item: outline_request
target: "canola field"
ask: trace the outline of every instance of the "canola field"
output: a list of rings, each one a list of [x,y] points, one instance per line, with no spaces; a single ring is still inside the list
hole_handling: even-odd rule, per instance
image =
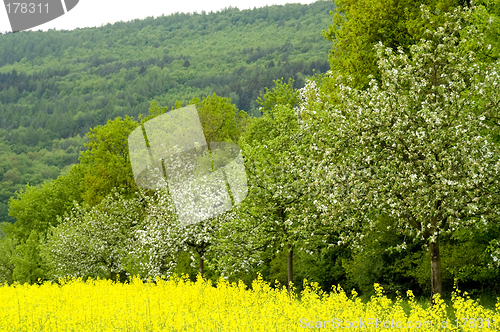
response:
[[[211,283],[200,278],[195,283],[181,277],[170,280],[157,279],[156,283],[142,282],[138,277],[127,283],[117,283],[107,280],[90,280],[72,279],[60,280],[59,284],[47,282],[41,285],[0,285],[0,331],[73,331],[78,332],[89,331],[201,331],[371,331],[497,331],[500,326],[500,301],[494,310],[487,310],[466,296],[454,294],[451,307],[447,308],[444,302],[438,299],[435,306],[425,309],[416,302],[410,291],[406,300],[398,299],[393,301],[384,296],[382,288],[375,284],[376,295],[367,302],[360,301],[355,292],[347,294],[339,287],[328,294],[322,293],[315,284],[306,286],[299,299],[295,295],[289,296],[286,288],[274,289],[260,279],[254,280],[251,291],[242,284],[231,284],[221,279],[215,288]]]

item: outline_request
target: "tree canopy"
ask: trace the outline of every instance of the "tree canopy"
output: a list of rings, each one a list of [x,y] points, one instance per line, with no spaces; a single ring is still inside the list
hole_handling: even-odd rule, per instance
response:
[[[362,91],[340,84],[341,103],[332,107],[327,116],[333,117],[332,126],[326,130],[336,136],[335,150],[343,160],[326,166],[325,172],[337,188],[341,188],[347,175],[350,187],[323,197],[327,200],[321,204],[330,204],[336,211],[348,211],[343,228],[358,222],[362,223],[360,232],[365,232],[374,227],[374,212],[391,218],[393,227],[428,242],[431,265],[431,294],[442,294],[441,265],[439,239],[443,234],[456,232],[464,228],[494,228],[499,210],[499,183],[498,172],[500,165],[498,146],[494,143],[494,133],[497,129],[490,121],[497,118],[500,80],[498,63],[481,64],[476,61],[475,53],[466,46],[470,37],[481,43],[477,28],[472,23],[472,10],[458,8],[443,15],[444,23],[426,31],[418,43],[411,46],[407,54],[401,46],[396,52],[380,43],[376,48],[381,81],[371,80],[368,88]],[[431,27],[438,17],[423,9],[422,17]],[[356,210],[349,209],[354,203]]]

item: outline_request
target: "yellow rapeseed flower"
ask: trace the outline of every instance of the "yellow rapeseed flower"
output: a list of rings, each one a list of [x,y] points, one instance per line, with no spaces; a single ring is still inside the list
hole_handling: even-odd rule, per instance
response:
[[[168,281],[158,277],[155,282],[144,282],[137,277],[124,284],[106,280],[62,279],[57,283],[46,282],[40,285],[0,285],[0,331],[45,331],[49,332],[72,331],[105,331],[201,331],[310,331],[346,330],[371,331],[496,331],[500,321],[500,301],[494,310],[487,310],[464,294],[455,291],[451,300],[455,317],[446,317],[447,308],[445,302],[437,296],[434,306],[426,309],[416,303],[412,291],[407,293],[410,312],[406,314],[403,308],[404,301],[399,296],[395,302],[386,297],[380,285],[375,285],[375,296],[363,303],[354,290],[348,297],[341,287],[334,287],[330,293],[324,293],[316,283],[305,282],[300,301],[293,290],[290,295],[285,287],[272,288],[258,276],[249,290],[242,282],[232,284],[221,278],[215,288],[210,282],[200,278],[194,283],[183,277],[175,277]]]

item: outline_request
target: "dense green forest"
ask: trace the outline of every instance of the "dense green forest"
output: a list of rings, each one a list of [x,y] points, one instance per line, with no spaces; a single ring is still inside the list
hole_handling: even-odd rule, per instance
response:
[[[373,283],[380,283],[391,296],[402,295],[410,289],[419,296],[450,295],[454,286],[490,300],[500,294],[500,62],[500,1],[424,0],[420,1],[340,0],[303,5],[274,6],[245,11],[230,9],[216,13],[171,16],[67,32],[19,33],[0,36],[3,86],[0,108],[3,115],[1,134],[4,208],[15,223],[3,222],[0,246],[0,281],[34,283],[66,276],[111,278],[123,281],[139,273],[143,278],[180,273],[216,280],[220,276],[249,283],[260,274],[269,282],[301,288],[304,280],[315,282],[327,292],[337,283],[346,289],[357,288],[365,297],[373,293]],[[206,141],[237,143],[243,152],[249,195],[232,210],[187,226],[180,223],[170,191],[138,188],[132,172],[127,138],[130,133],[155,117],[189,104],[196,105]],[[30,41],[37,38],[50,44],[50,50]]]
[[[36,185],[59,176],[66,166],[76,163],[88,130],[118,116],[128,115],[137,119],[139,114],[148,112],[150,101],[155,100],[162,106],[173,106],[177,99],[182,102],[214,93],[231,99],[238,108],[254,115],[259,115],[256,100],[260,92],[278,78],[294,78],[296,88],[304,84],[304,78],[315,72],[325,72],[330,68],[326,57],[330,44],[321,37],[321,29],[328,25],[333,4],[325,0],[309,5],[291,4],[284,6],[274,6],[241,11],[236,8],[229,8],[216,13],[177,14],[112,24],[97,28],[79,29],[71,31],[25,32],[0,35],[0,202],[0,221],[15,221],[8,214],[8,199],[26,184]]]

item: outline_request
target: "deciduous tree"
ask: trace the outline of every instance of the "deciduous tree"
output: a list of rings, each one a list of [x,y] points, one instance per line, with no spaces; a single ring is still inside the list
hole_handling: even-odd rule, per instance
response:
[[[57,227],[53,227],[48,235],[47,243],[43,248],[43,255],[49,264],[51,277],[55,279],[68,276],[75,277],[97,277],[114,279],[119,276],[122,281],[127,277],[126,265],[131,259],[130,254],[134,247],[134,232],[143,218],[144,211],[138,197],[126,198],[117,191],[113,191],[95,207],[86,207],[77,204],[70,213],[62,217],[58,217],[59,223]]]
[[[442,234],[469,228],[487,228],[497,220],[500,211],[499,190],[500,152],[493,142],[494,130],[492,122],[498,117],[500,98],[500,81],[499,64],[482,64],[475,62],[475,53],[465,46],[470,38],[482,39],[471,20],[472,10],[458,8],[444,15],[444,24],[428,11],[423,11],[423,19],[429,23],[422,40],[410,48],[410,54],[404,53],[402,49],[396,52],[381,45],[377,46],[378,67],[381,73],[381,82],[372,79],[368,90],[359,90],[340,84],[341,103],[332,108],[328,116],[332,118],[330,132],[337,138],[336,153],[342,158],[336,160],[334,165],[325,163],[325,172],[338,189],[326,196],[322,204],[328,204],[334,212],[349,212],[347,217],[333,220],[332,226],[352,227],[362,221],[365,231],[374,225],[376,213],[390,217],[402,231],[427,241],[431,265],[431,295],[442,294],[440,246],[439,241]],[[318,137],[325,133],[316,133]]]
[[[268,90],[260,100],[263,107],[263,116],[251,120],[240,140],[247,171],[249,190],[248,196],[243,202],[238,215],[231,223],[223,225],[227,239],[233,243],[226,243],[227,247],[241,254],[228,258],[226,265],[245,269],[260,261],[260,253],[270,247],[277,252],[287,251],[287,288],[293,281],[293,263],[294,251],[311,233],[308,229],[308,214],[312,214],[311,205],[307,203],[312,193],[307,179],[310,160],[303,149],[307,133],[302,129],[300,119],[292,107],[297,100],[297,94],[292,87],[292,82],[285,84],[279,79],[273,90]]]
[[[128,148],[128,136],[139,124],[132,118],[127,115],[123,120],[120,116],[113,120],[109,120],[106,125],[96,127],[91,129],[88,134],[89,140],[85,145],[88,149],[80,155],[80,163],[85,167],[85,185],[86,189],[83,195],[85,203],[92,205],[96,205],[115,188],[123,189],[129,192],[134,192],[137,188],[133,177]]]
[[[433,11],[442,13],[459,4],[459,0],[422,0],[418,1],[404,0],[391,1],[385,0],[335,0],[336,7],[335,12],[330,12],[333,16],[333,24],[322,34],[325,38],[333,42],[333,48],[329,54],[329,61],[334,74],[350,75],[352,79],[351,85],[358,88],[365,88],[370,80],[368,75],[373,75],[380,79],[380,72],[378,66],[374,45],[379,42],[395,50],[400,47],[408,52],[410,46],[419,40],[422,32],[416,24],[420,17],[420,6],[425,5]]]

